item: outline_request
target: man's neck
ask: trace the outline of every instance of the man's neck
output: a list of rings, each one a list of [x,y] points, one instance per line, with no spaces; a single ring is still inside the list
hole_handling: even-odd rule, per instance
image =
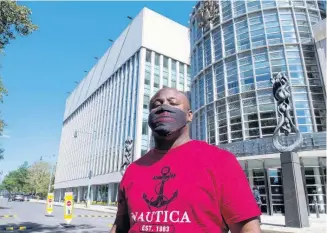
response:
[[[188,134],[184,133],[174,140],[170,140],[158,139],[155,138],[155,148],[158,150],[167,151],[170,149],[177,147],[186,143],[191,140]]]

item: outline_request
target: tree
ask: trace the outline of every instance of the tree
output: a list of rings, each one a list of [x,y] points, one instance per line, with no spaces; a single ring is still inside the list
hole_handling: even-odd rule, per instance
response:
[[[0,51],[2,51],[6,45],[10,43],[10,41],[15,39],[17,34],[21,36],[26,36],[30,34],[39,28],[33,24],[30,17],[32,13],[30,9],[25,6],[18,5],[16,1],[9,0],[5,0],[0,2]]]
[[[35,194],[39,194],[43,197],[47,195],[49,182],[50,179],[51,167],[49,163],[42,161],[41,161],[32,165],[28,170],[28,174],[27,179],[28,179],[28,183],[32,190],[31,191]]]
[[[25,6],[18,5],[16,1],[12,0],[2,0],[0,3],[0,52],[3,52],[6,45],[10,43],[10,41],[16,39],[16,35],[25,36],[30,34],[34,31],[38,29],[37,25],[33,24],[30,17],[32,13],[30,9]],[[3,97],[7,95],[8,93],[4,85],[0,75],[0,103],[4,102],[3,101]],[[2,134],[3,130],[6,125],[3,119],[0,119],[0,137]],[[2,152],[2,159],[3,157],[3,150]],[[0,118],[1,116],[1,110],[0,112]]]
[[[23,192],[27,189],[28,189],[27,177],[28,175],[28,166],[27,162],[23,162],[25,163],[16,170],[9,172],[9,174],[5,176],[3,181],[2,183],[4,188],[9,191],[12,192]]]

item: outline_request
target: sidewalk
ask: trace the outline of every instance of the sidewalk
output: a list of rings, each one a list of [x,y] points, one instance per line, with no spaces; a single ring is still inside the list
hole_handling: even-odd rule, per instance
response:
[[[321,214],[319,219],[313,214],[312,213],[309,217],[310,227],[306,228],[293,228],[285,227],[285,217],[280,215],[276,215],[272,216],[264,215],[260,218],[262,219],[262,223],[261,228],[263,233],[316,233],[325,233],[327,228],[326,226],[327,220],[327,215],[325,215]]]
[[[293,228],[285,227],[285,217],[281,215],[273,215],[275,216],[263,215],[261,216],[262,222],[261,228],[263,233],[326,233],[327,227],[327,215],[321,214],[319,219],[312,213],[309,218],[310,223],[310,227],[306,228]],[[74,204],[74,208],[81,209],[103,212],[115,214],[117,210],[117,206],[107,206],[91,205],[90,208],[86,208],[84,204]],[[34,200],[29,200],[32,202],[36,202],[45,204],[46,201]],[[63,206],[63,203],[55,202],[54,205]]]

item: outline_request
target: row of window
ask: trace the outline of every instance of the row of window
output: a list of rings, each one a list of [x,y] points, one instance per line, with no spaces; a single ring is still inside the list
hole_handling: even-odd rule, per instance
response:
[[[137,96],[138,78],[138,70],[139,64],[138,59],[139,53],[137,53],[120,68],[86,101],[81,105],[77,111],[64,122],[58,162],[58,169],[56,175],[56,182],[85,178],[88,176],[88,172],[92,170],[93,175],[99,175],[119,170],[123,159],[123,149],[124,141],[128,135],[135,137]]]
[[[183,63],[159,54],[154,52],[150,50],[146,50],[145,71],[144,89],[143,110],[142,132],[141,155],[147,152],[151,142],[151,137],[147,121],[149,112],[149,103],[152,96],[162,87],[171,87],[176,88],[181,91],[188,91],[191,83],[190,76],[190,67]],[[160,75],[162,72],[162,85],[160,85]],[[151,82],[153,84],[151,87]]]
[[[312,23],[316,22],[320,19],[319,15],[319,4],[317,1],[313,1],[277,0],[251,0],[245,1],[247,0],[238,1],[240,0],[232,1],[227,1],[220,1],[219,7],[222,8],[218,11],[222,13],[213,22],[213,26],[227,22],[234,17],[234,19],[244,15],[247,13],[251,14],[253,12],[262,10],[264,12],[273,8],[282,10],[286,7],[290,7],[294,6],[294,9],[308,9],[309,14],[311,18]],[[207,32],[198,27],[197,17],[193,17],[192,22],[191,31],[191,35],[192,47],[194,42],[200,39],[205,32]]]
[[[243,97],[248,97],[241,100],[239,96],[227,99],[227,104],[224,99],[218,101],[214,104],[207,105],[206,109],[202,109],[195,113],[193,121],[194,137],[200,140],[207,140],[210,144],[220,143],[224,143],[268,136],[272,135],[277,125],[277,115],[276,106],[273,102],[273,98],[266,95],[272,92],[271,88],[257,93],[253,92]],[[297,101],[296,104],[297,109],[295,110],[296,118],[294,116],[294,112],[291,110],[292,121],[296,123],[301,133],[313,132],[313,123],[310,110],[306,104],[305,106],[306,101]],[[317,131],[326,131],[326,117],[325,119],[326,109],[322,109],[319,111],[315,110],[314,112]],[[241,112],[241,105],[244,105]],[[296,91],[302,91],[304,90],[298,89]],[[257,103],[257,98],[261,102]]]
[[[212,63],[232,54],[264,46],[269,46],[287,43],[304,43],[302,44],[312,43],[310,21],[312,25],[318,21],[319,17],[318,12],[315,12],[307,16],[305,9],[280,9],[279,11],[271,10],[257,13],[247,16],[241,17],[231,22],[225,24],[216,28],[210,33],[203,38],[203,42],[200,42],[194,49],[192,53],[192,76],[194,77],[206,67]],[[294,11],[295,17],[293,21],[293,16],[292,11]],[[210,57],[213,50],[214,58]],[[317,20],[311,19],[316,16]]]

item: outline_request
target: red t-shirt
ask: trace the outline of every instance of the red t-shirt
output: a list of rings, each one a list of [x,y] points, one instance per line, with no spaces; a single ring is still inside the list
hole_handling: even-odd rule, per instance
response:
[[[170,150],[165,154],[160,154],[155,148],[133,163],[128,167],[120,184],[117,216],[129,214],[130,228],[129,233],[144,232],[194,233],[221,233],[226,226],[224,220],[228,224],[240,222],[261,215],[245,175],[234,155],[229,152],[203,142],[194,140]]]

